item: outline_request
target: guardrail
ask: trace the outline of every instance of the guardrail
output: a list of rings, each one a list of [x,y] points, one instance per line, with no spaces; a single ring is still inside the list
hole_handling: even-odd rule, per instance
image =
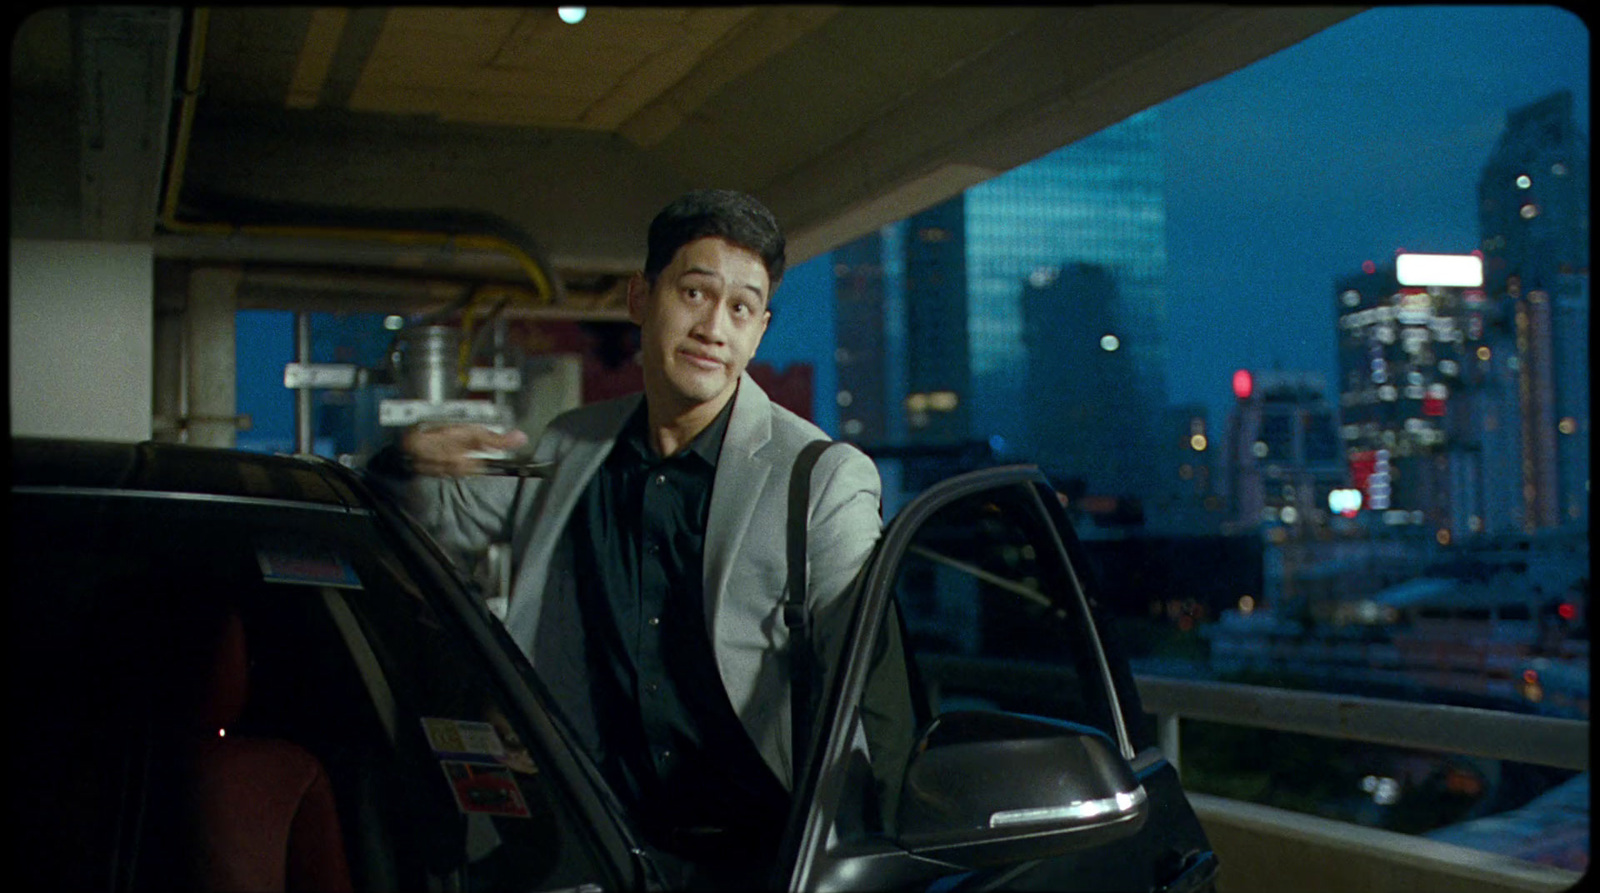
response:
[[[1162,748],[1169,762],[1178,766],[1181,754],[1176,722],[1184,718],[1441,752],[1472,755],[1582,771],[1589,768],[1588,721],[1529,715],[1495,710],[1306,691],[1215,681],[1141,675],[1135,677],[1144,710],[1157,718]],[[943,655],[919,655],[919,668],[926,682],[938,688],[951,681],[965,691],[1009,695],[1031,693],[1046,695],[1079,685],[1073,669],[1041,663]]]
[[[1299,893],[1332,893],[1349,890],[1460,893],[1544,893],[1571,888],[1581,877],[1575,872],[1423,838],[1221,797],[1193,794],[1189,798],[1223,865],[1218,893],[1248,893],[1293,890]],[[1244,684],[1139,675],[1135,680],[1145,712],[1156,716],[1161,751],[1176,769],[1181,758],[1179,720],[1188,719],[1588,771],[1588,722],[1481,709],[1282,689]],[[1070,668],[976,658],[922,655],[918,664],[926,682],[937,689],[948,683],[966,692],[1044,693],[1079,684]]]
[[[1162,749],[1170,762],[1177,766],[1181,753],[1176,721],[1185,718],[1456,754],[1464,754],[1583,771],[1589,768],[1587,721],[1519,714],[1494,710],[1292,690],[1234,683],[1139,676],[1135,679],[1145,711],[1157,717]]]

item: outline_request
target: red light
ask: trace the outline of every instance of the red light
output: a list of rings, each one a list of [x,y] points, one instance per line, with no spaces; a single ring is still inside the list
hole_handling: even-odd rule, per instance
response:
[[[1529,684],[1535,684],[1538,680],[1538,674],[1536,670],[1528,669],[1523,672],[1522,677],[1525,682]]]
[[[1422,410],[1424,415],[1431,416],[1444,416],[1446,411],[1445,406],[1445,402],[1442,398],[1429,397],[1425,397],[1422,403]]]
[[[1371,260],[1363,261],[1362,268],[1363,272],[1370,275],[1376,272],[1376,264]]]
[[[1352,484],[1366,496],[1368,490],[1368,483],[1371,476],[1376,470],[1376,453],[1372,451],[1363,451],[1355,454],[1349,459],[1350,477]]]
[[[1248,370],[1240,369],[1233,374],[1232,381],[1232,390],[1238,400],[1248,400],[1253,392],[1253,378]]]
[[[1576,615],[1576,606],[1570,603],[1562,603],[1557,610],[1558,615],[1563,619],[1569,621],[1574,619]]]

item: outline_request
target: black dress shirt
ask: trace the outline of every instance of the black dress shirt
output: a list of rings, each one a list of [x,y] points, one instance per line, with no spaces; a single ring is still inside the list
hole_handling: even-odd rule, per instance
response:
[[[732,406],[732,400],[709,427],[675,455],[661,458],[650,445],[645,404],[630,417],[610,454],[582,494],[569,524],[601,742],[600,769],[641,818],[646,832],[670,849],[673,840],[709,827],[744,835],[777,836],[785,817],[788,794],[761,757],[730,704],[715,661],[704,599],[704,539],[715,471]]]

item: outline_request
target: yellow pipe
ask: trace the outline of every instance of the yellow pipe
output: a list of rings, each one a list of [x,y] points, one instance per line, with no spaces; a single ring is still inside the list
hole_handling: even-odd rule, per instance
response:
[[[161,212],[161,222],[168,230],[195,234],[322,238],[382,241],[405,245],[440,245],[501,252],[515,260],[532,282],[539,301],[547,305],[554,301],[554,290],[542,267],[515,244],[494,235],[472,234],[458,235],[426,231],[279,225],[247,225],[224,223],[196,223],[177,220],[176,210],[192,128],[209,16],[208,8],[196,8],[192,19],[186,78],[180,106],[179,126]]]

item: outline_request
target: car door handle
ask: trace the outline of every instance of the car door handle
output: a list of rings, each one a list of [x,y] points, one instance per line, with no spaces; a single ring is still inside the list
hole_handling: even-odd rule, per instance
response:
[[[1218,862],[1213,850],[1195,851],[1186,857],[1174,875],[1168,880],[1155,888],[1154,893],[1196,893],[1203,890],[1211,889],[1218,871]]]

